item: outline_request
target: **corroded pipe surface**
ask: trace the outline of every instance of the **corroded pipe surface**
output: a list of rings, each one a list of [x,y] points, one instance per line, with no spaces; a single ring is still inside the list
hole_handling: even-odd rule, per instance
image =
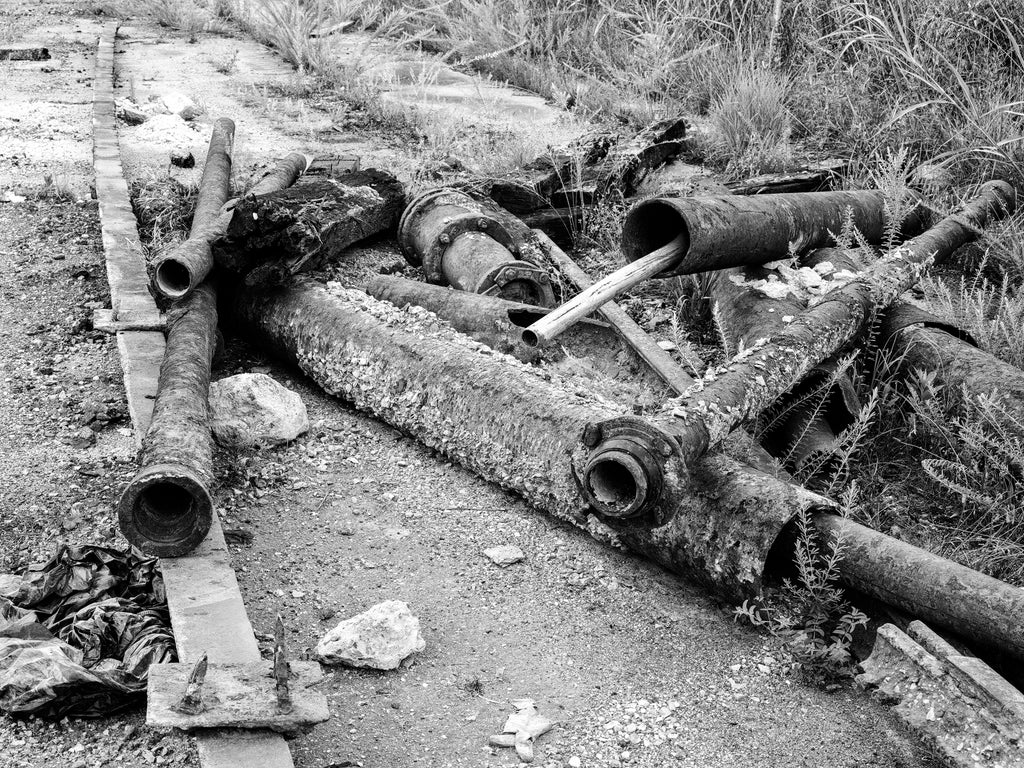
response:
[[[814,518],[815,527],[825,536],[839,536],[847,548],[841,566],[841,580],[845,585],[866,593],[916,616],[952,630],[964,637],[988,647],[1002,650],[1024,660],[1024,589],[1015,587],[917,547],[872,530],[847,519],[833,515],[819,515]]]
[[[811,512],[822,533],[841,532],[849,549],[841,567],[844,582],[906,607],[917,615],[958,631],[963,622],[973,622],[973,637],[1021,655],[1021,603],[1023,592],[835,516],[833,502],[746,463],[748,447],[733,439],[727,443],[729,454],[711,454],[695,460],[682,484],[680,464],[656,428],[623,415],[625,408],[588,393],[556,374],[545,375],[501,354],[480,355],[480,346],[419,309],[400,310],[355,291],[305,282],[276,293],[243,292],[234,304],[234,317],[253,340],[296,364],[326,390],[406,432],[491,481],[516,492],[540,508],[585,528],[598,539],[614,539],[666,566],[701,581],[727,599],[739,600],[758,591],[769,557],[779,557],[788,523],[801,511]],[[588,496],[574,478],[569,465],[583,456],[580,445],[597,445],[603,435],[594,432],[594,418],[603,416],[611,451],[621,451],[627,458],[618,462],[619,470],[591,480],[593,493],[614,495],[627,505],[640,483],[662,482],[661,502],[676,514],[665,516],[664,509],[647,512],[659,525],[635,524],[635,518],[606,515],[600,521],[589,514]],[[660,478],[643,473],[647,460],[659,462]],[[642,444],[647,457],[634,449]]]
[[[542,509],[603,536],[614,535],[630,547],[675,570],[692,575],[731,600],[758,590],[765,562],[779,532],[800,509],[830,509],[830,501],[727,456],[713,455],[692,466],[685,493],[680,490],[678,462],[660,432],[628,422],[623,429],[606,428],[615,437],[614,454],[599,457],[588,476],[589,490],[581,489],[571,472],[571,455],[580,453],[580,436],[595,419],[618,420],[629,408],[598,397],[557,373],[541,372],[501,354],[480,355],[480,345],[418,308],[401,310],[359,292],[305,282],[274,293],[245,290],[234,304],[234,318],[251,340],[295,363],[323,388],[431,446],[485,478],[514,491]],[[640,485],[661,486],[659,505],[638,510],[634,505]],[[613,530],[590,515],[589,496],[606,496],[610,513],[601,517]],[[671,517],[667,526],[650,525]]]
[[[508,227],[507,213],[501,213],[457,190],[443,188],[423,193],[408,205],[399,224],[398,240],[405,257],[411,264],[423,267],[427,281],[476,293],[483,293],[538,306],[551,306],[554,302],[554,294],[548,274],[536,264],[529,262],[529,246],[522,241],[520,227]]]
[[[176,308],[169,327],[165,355],[160,371],[152,423],[143,441],[140,461],[141,469],[125,489],[118,503],[118,518],[122,532],[128,541],[147,553],[163,557],[186,555],[205,538],[212,522],[213,506],[209,488],[213,482],[212,459],[212,440],[209,429],[208,398],[211,362],[216,344],[217,315],[215,290],[208,284],[203,284]]]
[[[933,372],[938,385],[955,400],[961,401],[965,398],[991,397],[998,399],[998,407],[1005,412],[1006,424],[1012,431],[1019,431],[1024,425],[1024,371],[981,349],[962,333],[945,323],[909,305],[897,305],[887,314],[881,325],[879,342],[892,352],[903,374],[908,375],[915,370]]]
[[[638,203],[627,214],[622,231],[622,250],[627,260],[635,261],[681,237],[686,244],[679,259],[657,276],[662,277],[703,272],[745,265],[758,265],[831,244],[834,236],[841,232],[848,217],[860,233],[870,242],[881,242],[885,228],[883,194],[877,191],[844,191],[817,193],[793,193],[756,196],[737,196],[674,198],[655,198]],[[905,224],[906,229],[919,230],[924,211],[919,208]]]
[[[918,281],[924,264],[935,258],[940,258],[975,238],[986,224],[1010,214],[1015,206],[1014,189],[1002,181],[985,184],[978,196],[955,214],[944,219],[929,230],[898,247],[857,275],[854,280],[824,295],[819,302],[796,317],[792,323],[755,352],[734,360],[726,373],[697,393],[668,403],[661,413],[648,419],[672,435],[686,465],[723,442],[730,432],[748,419],[758,415],[815,368],[860,334],[878,309],[888,307]],[[581,476],[586,462],[576,468]]]
[[[184,298],[201,284],[214,266],[210,243],[223,232],[219,223],[222,209],[229,195],[235,125],[229,118],[219,118],[214,125],[200,186],[189,238],[157,258],[154,267],[153,288],[163,297],[175,300]]]

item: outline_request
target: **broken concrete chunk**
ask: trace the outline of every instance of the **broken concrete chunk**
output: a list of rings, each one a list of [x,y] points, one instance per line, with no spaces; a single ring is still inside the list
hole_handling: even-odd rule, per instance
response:
[[[211,417],[211,429],[216,440],[222,445],[234,447],[273,446],[289,442],[310,429],[305,406],[298,394],[286,388],[268,375],[256,373],[242,373],[211,383],[209,398]]]
[[[129,99],[120,99],[115,102],[115,115],[129,125],[138,125],[143,123],[149,118],[149,114],[131,100]]]
[[[195,159],[193,153],[186,148],[180,148],[171,149],[169,157],[171,164],[177,167],[184,168],[191,168],[195,166]]]
[[[484,555],[488,557],[491,561],[500,566],[506,567],[521,561],[525,559],[525,555],[521,549],[514,545],[505,544],[493,547],[484,550]]]
[[[387,670],[396,669],[407,657],[424,649],[425,642],[420,633],[420,623],[404,601],[390,600],[373,606],[363,613],[341,622],[322,638],[315,649],[316,657],[324,663]]]

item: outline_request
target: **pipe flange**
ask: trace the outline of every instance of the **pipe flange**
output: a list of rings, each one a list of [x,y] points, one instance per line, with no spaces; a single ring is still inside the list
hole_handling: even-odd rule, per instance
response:
[[[497,295],[505,299],[542,307],[552,307],[556,304],[550,277],[545,270],[531,263],[523,261],[514,261],[500,266],[486,275],[477,292],[489,295]],[[529,287],[524,291],[515,291],[515,283],[525,284]]]
[[[442,188],[429,191],[416,198],[407,206],[400,219],[398,231],[398,243],[407,261],[414,266],[423,266],[427,281],[444,285],[441,264],[445,252],[458,236],[467,232],[484,232],[513,255],[517,252],[516,241],[499,220],[464,193],[454,189]]]
[[[581,441],[590,450],[583,461],[573,467],[583,496],[602,519],[614,523],[643,521],[654,526],[664,525],[670,518],[670,512],[659,504],[665,482],[665,465],[676,452],[674,446],[664,433],[642,420],[625,417],[586,425]]]

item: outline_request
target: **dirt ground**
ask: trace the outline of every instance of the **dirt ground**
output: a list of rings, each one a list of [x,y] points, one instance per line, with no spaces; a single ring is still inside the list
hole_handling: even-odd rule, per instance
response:
[[[283,614],[295,653],[306,652],[333,623],[386,599],[406,600],[421,621],[427,648],[406,668],[387,673],[340,668],[328,672],[331,720],[290,742],[296,766],[498,766],[518,763],[512,751],[489,749],[486,737],[499,731],[516,698],[532,698],[558,725],[539,742],[537,765],[630,766],[929,766],[925,750],[880,706],[850,686],[827,692],[804,684],[785,666],[779,642],[734,624],[730,606],[717,604],[694,586],[644,561],[608,548],[546,516],[398,433],[321,392],[310,382],[234,341],[214,375],[263,370],[302,394],[313,429],[282,449],[219,457],[217,508],[226,527],[251,529],[253,543],[231,549],[252,624],[265,641],[278,611]],[[95,202],[89,200],[90,104],[95,44],[102,21],[88,4],[10,0],[3,9],[17,18],[23,41],[43,40],[54,56],[49,62],[0,63],[0,200],[8,189],[28,199],[0,204],[0,264],[7,278],[0,285],[0,420],[0,572],[12,572],[47,556],[59,541],[123,544],[111,508],[134,464],[117,355],[110,337],[90,330],[87,318],[107,300]],[[369,164],[409,166],[400,142],[309,128],[319,111],[294,99],[301,121],[252,98],[253,87],[288,76],[288,66],[249,39],[202,34],[196,43],[134,18],[118,51],[118,88],[157,93],[166,88],[201,95],[208,112],[198,119],[194,151],[200,166],[211,119],[229,114],[238,125],[238,175],[246,175],[262,156],[292,150],[361,153]],[[98,721],[47,722],[0,718],[0,767],[196,765],[188,739],[148,732],[137,713]],[[167,174],[166,146],[131,134],[122,133],[130,175]],[[526,552],[526,561],[501,570],[482,555],[484,547],[513,542]],[[398,256],[387,242],[355,254],[345,270],[368,268]],[[112,417],[88,447],[79,432],[98,407]],[[72,200],[39,199],[45,174],[62,174],[61,191]],[[235,48],[240,52],[234,74],[216,73],[212,61]]]

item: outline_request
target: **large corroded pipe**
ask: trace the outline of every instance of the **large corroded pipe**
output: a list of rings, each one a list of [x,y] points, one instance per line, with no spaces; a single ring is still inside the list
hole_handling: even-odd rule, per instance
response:
[[[787,327],[754,353],[733,360],[728,371],[698,393],[667,403],[662,412],[644,421],[656,423],[662,431],[671,434],[686,466],[719,444],[744,421],[761,413],[822,362],[832,356],[862,332],[876,312],[895,303],[903,293],[917,283],[925,264],[976,238],[987,223],[1009,214],[1015,207],[1014,190],[1003,181],[986,184],[975,199],[922,234],[896,248],[858,274],[855,279],[827,293],[817,304],[797,316]],[[576,467],[580,477],[586,470],[586,457]],[[601,424],[594,424],[592,429],[600,432]]]
[[[216,291],[205,282],[176,307],[170,321],[164,358],[160,370],[152,422],[144,438],[140,459],[141,469],[124,490],[118,504],[118,517],[121,530],[127,540],[147,553],[163,557],[185,555],[205,538],[212,522],[213,506],[210,490],[213,481],[212,460],[212,440],[209,427],[208,400],[211,361],[215,350],[217,322]]]
[[[885,231],[884,194],[878,191],[841,191],[834,192],[790,193],[756,196],[725,195],[716,197],[654,198],[640,202],[628,212],[623,226],[621,246],[627,261],[635,261],[682,237],[684,243],[675,262],[660,273],[659,277],[696,273],[747,265],[759,265],[830,244],[849,222],[870,242],[881,242]],[[918,207],[904,223],[906,230],[920,230],[925,211]]]
[[[1024,626],[1020,621],[1024,592],[837,517],[829,500],[745,463],[744,455],[710,454],[692,463],[685,485],[679,482],[679,465],[657,428],[622,417],[626,408],[588,393],[557,374],[546,375],[501,354],[481,355],[479,345],[418,307],[402,310],[355,291],[303,281],[279,292],[243,291],[234,302],[233,319],[256,343],[294,363],[328,392],[343,398],[550,513],[587,529],[598,538],[612,537],[664,565],[702,581],[728,600],[737,600],[758,591],[769,557],[779,557],[786,544],[784,533],[796,514],[807,511],[824,534],[841,533],[849,552],[840,565],[844,582],[908,607],[914,614],[1024,658]],[[654,525],[634,525],[631,518],[592,518],[587,496],[569,466],[581,456],[580,433],[585,444],[594,442],[589,425],[602,416],[609,427],[619,422],[614,449],[628,453],[619,478],[604,477],[609,487],[593,489],[598,493],[625,494],[634,479],[628,464],[643,465],[645,457],[631,450],[640,443],[664,462],[660,477],[644,477],[662,484],[661,503],[675,511],[647,510]],[[729,441],[728,450],[746,451],[740,441]],[[892,553],[914,554],[905,563]]]
[[[189,238],[158,257],[154,265],[153,287],[159,295],[172,300],[182,299],[197,288],[209,274],[213,266],[211,242],[223,232],[219,222],[223,207],[229,195],[235,125],[231,119],[219,118],[214,124],[206,161],[200,185]]]
[[[831,480],[833,466],[824,458],[835,449],[839,434],[852,424],[859,410],[857,394],[848,375],[836,372],[834,363],[820,366],[788,393],[772,408],[771,417],[761,429],[761,441],[772,455],[780,458],[786,465],[811,480]],[[762,267],[738,267],[707,274],[708,296],[714,304],[717,322],[729,346],[735,350],[755,348],[785,328],[806,306],[806,300],[792,291],[782,296],[766,294],[762,289],[771,272]]]
[[[870,529],[851,520],[831,514],[815,515],[813,521],[817,530],[828,538],[836,537],[844,543],[845,552],[840,568],[840,581],[847,586],[874,597],[911,615],[952,630],[963,637],[989,648],[1004,651],[1019,660],[1024,659],[1024,589],[1015,587],[907,543]]]
[[[471,292],[496,295],[509,300],[540,306],[551,306],[555,300],[549,276],[540,266],[520,257],[529,255],[515,228],[507,226],[506,215],[458,190],[442,188],[425,192],[408,205],[399,223],[398,242],[406,258],[414,266],[422,266],[427,281]]]
[[[966,333],[911,305],[904,304],[893,307],[882,320],[878,342],[891,351],[905,376],[917,370],[934,373],[935,380],[954,401],[961,401],[965,398],[991,397],[1004,412],[1007,421],[1024,425],[1024,371],[978,347]]]
[[[832,507],[828,500],[783,481],[738,459],[718,454],[701,462],[690,471],[696,492],[680,493],[676,478],[678,467],[663,436],[632,424],[616,434],[615,456],[582,487],[571,474],[570,454],[580,452],[579,440],[586,424],[598,418],[616,419],[632,409],[601,397],[556,372],[540,371],[501,354],[480,355],[480,345],[418,307],[400,309],[359,292],[303,281],[282,291],[264,292],[247,289],[234,301],[233,320],[253,341],[296,364],[323,388],[429,445],[487,479],[515,491],[540,508],[594,531],[611,532],[590,515],[589,497],[601,495],[617,498],[622,515],[604,515],[602,520],[623,523],[614,533],[628,546],[676,570],[692,574],[732,600],[758,589],[765,562],[779,532],[798,511]],[[637,510],[635,488],[644,484],[661,487],[659,506]],[[656,524],[665,517],[673,518],[666,526]]]

